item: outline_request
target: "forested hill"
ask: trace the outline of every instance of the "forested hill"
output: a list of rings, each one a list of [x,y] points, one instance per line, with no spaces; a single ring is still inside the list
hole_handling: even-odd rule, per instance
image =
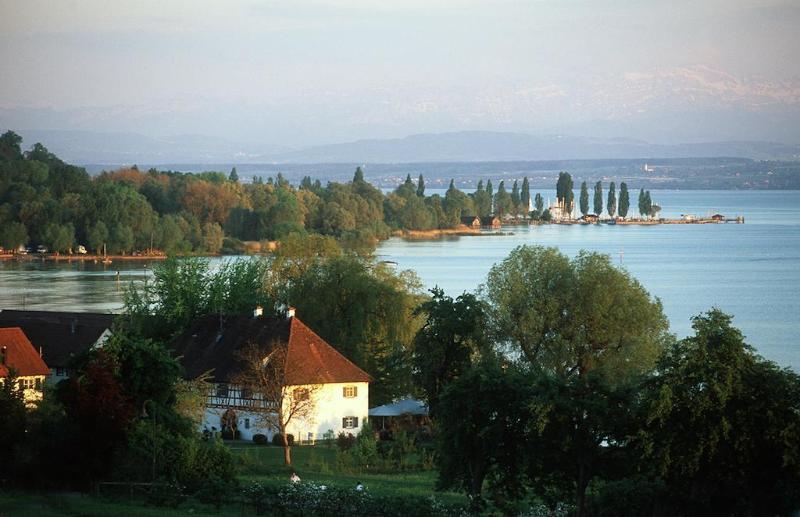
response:
[[[9,130],[0,137],[0,246],[11,249],[21,245],[43,244],[53,251],[66,252],[80,243],[96,251],[106,245],[108,253],[116,254],[155,249],[171,253],[239,253],[244,250],[242,241],[276,240],[296,231],[330,235],[355,244],[372,243],[389,235],[392,229],[420,229],[448,228],[458,225],[462,216],[487,215],[492,209],[492,199],[505,213],[522,212],[527,200],[517,184],[508,192],[501,181],[495,195],[489,181],[486,188],[468,196],[451,184],[445,196],[426,196],[422,175],[413,182],[410,177],[392,193],[386,195],[365,180],[361,169],[357,169],[351,182],[322,184],[307,177],[295,188],[279,174],[265,181],[258,178],[247,184],[240,182],[235,168],[228,173],[208,172],[195,174],[126,168],[92,177],[82,168],[67,164],[38,143],[25,152],[21,149],[22,138]]]

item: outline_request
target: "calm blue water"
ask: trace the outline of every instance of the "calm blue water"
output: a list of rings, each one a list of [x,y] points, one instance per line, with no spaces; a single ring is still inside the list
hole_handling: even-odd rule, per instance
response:
[[[502,259],[515,247],[524,243],[554,246],[571,256],[583,248],[606,253],[637,277],[650,292],[661,299],[674,332],[682,337],[690,333],[690,317],[715,306],[734,315],[734,322],[763,356],[800,371],[800,266],[800,191],[653,191],[653,199],[663,206],[662,216],[675,217],[687,212],[702,216],[718,212],[728,216],[743,215],[747,224],[632,226],[560,226],[508,227],[515,235],[470,237],[421,242],[392,238],[377,249],[380,259],[395,261],[398,268],[415,270],[427,288],[437,285],[453,296],[479,287],[492,265]],[[113,311],[122,307],[122,286],[129,281],[140,281],[147,272],[142,263],[86,264],[80,263],[0,262],[0,308],[17,308],[89,311]]]
[[[395,261],[398,268],[415,270],[428,288],[437,285],[451,295],[473,290],[484,281],[490,266],[503,259],[514,247],[524,244],[552,246],[573,257],[581,248],[609,254],[617,264],[629,270],[653,294],[661,299],[673,330],[679,337],[691,333],[691,317],[714,306],[734,315],[734,322],[763,356],[800,372],[800,225],[800,192],[734,191],[653,191],[654,200],[662,204],[664,217],[677,217],[684,212],[702,215],[719,212],[729,216],[744,215],[746,224],[632,226],[582,225],[571,226],[553,225],[507,228],[515,235],[470,237],[432,241],[407,241],[395,238],[384,243],[377,249],[381,259]]]

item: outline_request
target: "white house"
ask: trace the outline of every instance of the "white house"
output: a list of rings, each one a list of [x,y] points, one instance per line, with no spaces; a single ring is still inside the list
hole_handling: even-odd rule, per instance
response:
[[[267,363],[273,350],[281,346],[285,352],[284,384],[287,394],[282,411],[287,411],[290,397],[309,397],[311,410],[305,417],[294,417],[289,423],[287,430],[298,442],[315,441],[331,433],[335,436],[342,432],[357,434],[368,417],[369,375],[358,367],[327,343],[290,312],[286,317],[264,317],[258,309],[253,316],[207,316],[199,319],[173,343],[174,350],[182,360],[187,378],[195,379],[210,371],[212,378],[201,429],[218,432],[225,428],[238,430],[242,439],[251,439],[256,434],[264,434],[270,439],[279,431],[261,416],[265,412],[278,410],[276,401],[266,399],[258,393],[253,393],[234,382],[244,367],[242,351],[255,344]]]
[[[33,406],[42,400],[44,382],[50,371],[23,331],[17,327],[0,328],[0,383],[7,382],[12,370],[16,376],[19,388],[23,390],[23,395],[26,405]]]

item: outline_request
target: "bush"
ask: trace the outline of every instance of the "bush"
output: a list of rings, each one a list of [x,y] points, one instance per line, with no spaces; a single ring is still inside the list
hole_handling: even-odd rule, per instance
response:
[[[337,446],[339,451],[344,452],[349,450],[355,444],[356,440],[355,436],[351,433],[340,432],[337,437]]]
[[[275,433],[272,438],[272,444],[276,446],[284,446],[283,435],[279,433]],[[287,439],[289,447],[294,445],[294,438],[293,434],[287,434]]]
[[[267,443],[267,439],[266,435],[262,434],[255,434],[252,439],[254,443],[261,445],[263,445]]]
[[[224,503],[230,502],[233,495],[237,490],[237,485],[235,480],[226,480],[213,475],[207,479],[196,493],[195,497],[200,501],[207,504],[212,504],[218,511]]]
[[[156,506],[178,507],[186,498],[184,488],[175,482],[166,483],[162,481],[156,483],[151,486],[146,499],[147,503]]]

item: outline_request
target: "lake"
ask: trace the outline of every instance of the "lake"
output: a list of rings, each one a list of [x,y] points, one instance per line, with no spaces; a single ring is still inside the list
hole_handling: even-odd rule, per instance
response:
[[[397,262],[397,268],[415,270],[428,288],[438,285],[452,296],[478,288],[492,265],[502,259],[515,247],[524,244],[552,246],[573,257],[582,248],[609,254],[615,263],[629,270],[654,295],[661,299],[674,332],[681,337],[691,333],[691,317],[714,306],[734,315],[734,322],[763,356],[800,372],[800,346],[797,339],[800,329],[800,191],[652,191],[653,201],[661,204],[663,217],[678,217],[686,212],[701,216],[719,212],[728,216],[744,215],[747,224],[669,225],[650,226],[554,225],[503,228],[514,235],[492,235],[425,241],[408,241],[394,237],[378,246],[379,259]],[[33,261],[0,263],[0,308],[17,308],[89,311],[116,311],[122,304],[122,287],[130,281],[141,281],[148,272],[144,263],[118,262],[108,265],[74,262],[70,264]],[[632,203],[635,208],[637,192],[632,192]],[[554,198],[552,191],[542,196]]]

